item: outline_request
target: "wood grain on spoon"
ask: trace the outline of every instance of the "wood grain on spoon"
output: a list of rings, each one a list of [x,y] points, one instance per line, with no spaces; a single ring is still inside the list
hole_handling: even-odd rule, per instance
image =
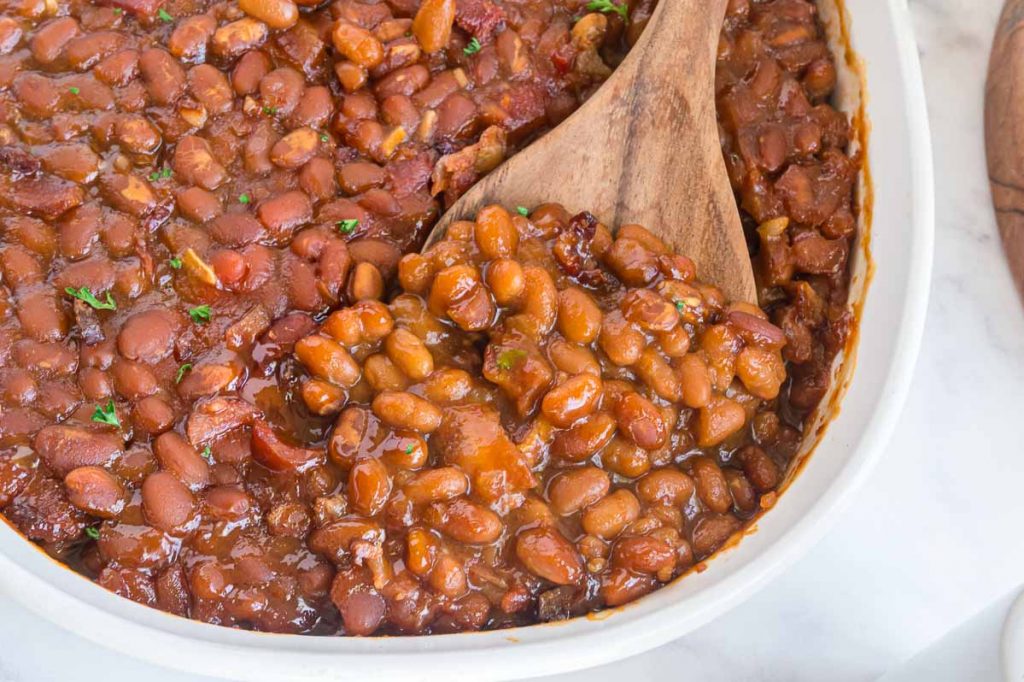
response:
[[[1024,0],[1007,0],[998,25],[990,59],[985,104],[985,128],[989,178],[996,215],[1006,255],[1020,295],[1024,299],[1024,29]]]
[[[727,0],[661,0],[638,42],[615,72],[585,104],[561,124],[478,182],[447,211],[426,242],[428,246],[441,236],[453,220],[471,218],[486,204],[533,207],[542,203],[559,202],[571,211],[588,210],[610,227],[634,222],[647,226],[671,246],[697,261],[700,278],[718,285],[730,299],[756,302],[756,290],[745,239],[722,155],[716,117],[714,86],[717,47]]]

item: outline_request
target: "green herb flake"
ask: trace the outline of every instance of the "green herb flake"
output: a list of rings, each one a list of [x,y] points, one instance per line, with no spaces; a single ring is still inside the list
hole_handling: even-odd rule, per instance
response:
[[[162,8],[158,12],[159,19],[166,23],[172,22],[174,19],[172,15]]]
[[[358,219],[345,219],[337,222],[337,226],[340,231],[345,234],[352,233],[358,225],[359,223]]]
[[[251,202],[251,198],[248,194],[244,193],[240,195],[239,195],[238,199],[239,203],[243,204],[247,204]]]
[[[175,381],[176,384],[180,384],[186,372],[192,369],[193,366],[192,363],[186,363],[180,366],[176,374]]]
[[[613,13],[620,15],[624,22],[628,22],[628,6],[624,4],[620,5],[615,4],[612,0],[590,0],[585,7],[589,10],[601,12],[606,14]]]
[[[529,215],[529,210],[525,207],[521,206],[517,206],[516,210],[520,215],[525,217]]]
[[[93,540],[98,540],[100,537],[100,533],[97,527],[88,527],[84,530],[86,535]]]
[[[190,309],[189,314],[194,323],[204,323],[210,321],[211,317],[211,309],[209,305],[202,305]]]
[[[105,424],[120,428],[120,422],[117,415],[114,402],[111,398],[105,406],[97,405],[91,418],[93,422]]]
[[[114,7],[113,12],[115,15],[119,15],[123,14],[123,9],[121,8],[115,8]]]
[[[520,360],[524,359],[527,355],[526,351],[519,349],[509,349],[501,352],[497,358],[497,366],[503,370],[512,370]]]
[[[263,106],[262,110],[264,114],[271,115],[276,115],[278,111],[278,107],[267,106]]]
[[[405,454],[412,454],[414,447],[412,444],[410,444],[406,446],[405,450]]]
[[[100,310],[116,310],[117,306],[109,291],[105,294],[105,301],[101,301],[92,293],[88,287],[81,287],[79,290],[72,287],[68,287],[64,289],[67,294],[88,304],[95,309]]]
[[[73,95],[78,95],[80,92],[80,88],[73,86],[68,88],[69,92]]]
[[[478,52],[482,49],[482,45],[476,37],[473,37],[467,46],[463,48],[463,53],[468,56],[472,55]]]
[[[320,139],[320,141],[324,143],[328,143],[330,139],[327,134],[321,134]]]
[[[204,459],[208,460],[212,460],[212,448],[208,445],[204,447],[204,448],[201,454]]]
[[[681,300],[676,300],[675,302],[675,306],[677,310],[681,312],[681,311],[685,310],[686,306],[685,302]]]
[[[182,265],[182,261],[179,257],[175,257],[168,260],[168,262],[171,268],[176,270],[181,269]]]

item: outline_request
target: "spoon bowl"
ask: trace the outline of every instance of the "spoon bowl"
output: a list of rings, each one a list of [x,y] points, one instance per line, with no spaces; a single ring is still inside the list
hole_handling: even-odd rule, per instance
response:
[[[746,242],[721,151],[716,117],[714,83],[717,47],[727,0],[662,0],[622,64],[586,103],[554,129],[480,180],[449,208],[427,238],[425,248],[441,238],[452,221],[472,218],[485,204],[532,207],[544,203],[561,203],[571,211],[588,210],[608,226],[639,222],[677,251],[694,259],[701,279],[716,284],[732,300],[756,303],[756,289]]]

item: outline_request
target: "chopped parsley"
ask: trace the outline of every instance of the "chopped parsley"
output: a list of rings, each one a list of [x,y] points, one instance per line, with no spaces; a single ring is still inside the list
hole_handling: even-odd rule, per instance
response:
[[[476,37],[473,37],[467,46],[463,48],[463,51],[466,56],[472,55],[478,52],[482,49],[482,45]]]
[[[512,370],[520,360],[524,359],[527,355],[526,351],[519,349],[510,349],[501,352],[497,358],[497,365],[500,369],[507,370]]]
[[[69,87],[69,92],[73,95],[77,95],[80,93],[80,89],[78,87],[72,86],[73,87]]]
[[[174,17],[162,8],[158,12],[159,19],[166,23],[172,22]]]
[[[117,415],[114,402],[111,398],[105,406],[97,405],[91,419],[95,422],[109,425],[120,428],[120,422]]]
[[[181,269],[182,265],[182,261],[179,257],[175,257],[168,260],[168,262],[171,268],[176,270]]]
[[[172,177],[173,171],[169,167],[165,167],[161,169],[150,174],[149,177],[150,181],[157,181],[162,179],[166,179]]]
[[[329,136],[325,134],[321,134],[320,139],[320,141],[325,143],[329,142]]]
[[[590,0],[585,7],[589,10],[601,12],[606,14],[611,13],[619,14],[624,21],[628,21],[628,5],[616,5],[612,0]]]
[[[72,287],[64,288],[67,294],[88,304],[95,309],[100,310],[116,310],[117,306],[109,291],[105,294],[105,301],[101,301],[92,293],[88,287],[83,286],[79,290]]]
[[[189,314],[194,323],[204,323],[210,321],[211,317],[211,310],[210,306],[206,304],[189,309]]]
[[[240,195],[239,195],[238,199],[239,203],[243,204],[247,204],[251,202],[251,198],[248,194],[244,193]]]
[[[405,450],[405,454],[412,454],[414,447],[412,444],[410,444],[406,446]]]
[[[123,9],[121,8],[115,8],[114,7],[113,12],[115,15],[119,15],[123,14]]]
[[[353,232],[359,223],[359,219],[346,219],[337,222],[338,229],[343,233],[346,234]]]
[[[90,538],[97,541],[100,537],[100,533],[98,528],[89,526],[85,530],[85,534]]]
[[[193,366],[192,363],[186,363],[180,366],[176,374],[175,381],[176,384],[180,384],[183,378],[185,373],[192,369]]]
[[[271,115],[276,115],[278,111],[278,107],[267,106],[263,106],[262,110],[264,114]]]
[[[517,206],[516,210],[520,215],[525,217],[529,215],[529,210],[525,207],[521,206]]]
[[[212,448],[208,445],[204,447],[204,448],[201,454],[204,459],[210,460],[212,457]]]
[[[674,302],[677,310],[681,312],[689,308],[698,308],[701,302],[697,297],[687,297],[689,298],[679,299]]]

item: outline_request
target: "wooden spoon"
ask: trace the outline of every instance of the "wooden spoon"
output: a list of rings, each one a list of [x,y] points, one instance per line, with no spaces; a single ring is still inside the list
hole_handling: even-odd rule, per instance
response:
[[[551,131],[483,178],[449,208],[430,234],[425,245],[435,243],[453,220],[472,218],[481,207],[495,202],[510,208],[557,201],[573,212],[587,209],[608,226],[641,223],[675,249],[697,261],[700,278],[719,286],[730,299],[756,303],[756,289],[745,239],[722,155],[716,117],[714,82],[717,48],[727,0],[661,0],[640,38],[616,71],[583,106]]]

